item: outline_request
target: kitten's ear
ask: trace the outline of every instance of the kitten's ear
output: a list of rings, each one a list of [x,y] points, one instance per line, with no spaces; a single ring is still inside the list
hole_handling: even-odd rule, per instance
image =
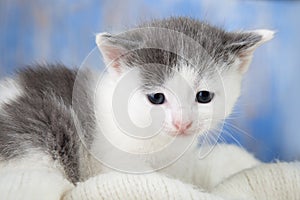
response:
[[[110,68],[114,69],[115,71],[120,72],[121,70],[123,56],[133,49],[137,49],[139,47],[139,43],[137,42],[132,41],[128,40],[123,37],[115,35],[112,35],[108,33],[100,33],[96,35],[96,43],[104,59],[105,64]]]
[[[274,37],[275,32],[270,30],[260,29],[262,30],[257,30],[241,32],[233,33],[229,33],[229,42],[225,47],[226,50],[228,50],[236,55],[237,55],[241,62],[239,68],[239,69],[242,73],[246,72],[251,61],[253,54],[257,47],[270,40]]]

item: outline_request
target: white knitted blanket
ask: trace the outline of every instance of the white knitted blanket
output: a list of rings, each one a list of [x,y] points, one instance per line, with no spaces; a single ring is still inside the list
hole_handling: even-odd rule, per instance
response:
[[[50,171],[44,170],[27,172],[23,172],[19,174],[10,174],[6,172],[0,171],[0,199],[7,200],[29,199],[32,200],[38,199],[45,200],[100,200],[153,199],[157,200],[164,199],[181,199],[188,200],[192,199],[211,200],[300,200],[300,163],[296,162],[290,163],[279,163],[265,164],[257,162],[256,166],[246,169],[244,163],[248,161],[253,163],[253,157],[240,148],[234,148],[223,145],[218,151],[202,161],[205,165],[199,165],[199,176],[196,178],[201,178],[206,181],[199,181],[199,185],[196,186],[185,183],[181,180],[168,177],[160,173],[156,173],[140,175],[124,174],[113,172],[99,175],[79,184],[75,187],[62,177],[58,177]],[[9,176],[15,176],[22,177],[19,182],[5,182]],[[54,179],[53,186],[57,192],[47,193],[49,189],[49,185],[45,184]],[[39,191],[30,190],[31,183],[39,185]],[[19,187],[26,185],[27,189]],[[231,154],[236,156],[224,157]],[[32,183],[32,175],[35,183]]]

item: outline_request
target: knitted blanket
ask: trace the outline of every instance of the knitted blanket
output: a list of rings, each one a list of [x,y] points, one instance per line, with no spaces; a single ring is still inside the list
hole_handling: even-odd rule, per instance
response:
[[[276,163],[266,164],[255,161],[251,155],[243,150],[237,147],[222,145],[216,153],[214,153],[201,161],[206,165],[199,165],[199,173],[202,177],[196,176],[202,179],[197,186],[188,184],[181,180],[169,177],[160,172],[149,174],[139,175],[125,174],[114,172],[99,175],[74,186],[62,177],[59,177],[50,170],[44,169],[35,170],[17,173],[10,173],[7,171],[0,171],[0,199],[6,200],[27,199],[33,200],[37,199],[48,200],[114,200],[153,199],[157,200],[164,199],[181,199],[188,200],[192,199],[209,200],[290,200],[300,200],[300,162],[286,163]],[[50,186],[46,184],[53,180],[55,190],[50,189],[57,192],[48,192]],[[9,177],[22,177],[18,182],[14,181],[4,181],[12,179]],[[38,190],[28,189],[33,185],[40,185]],[[254,164],[251,168],[244,166],[247,161]],[[27,186],[20,191],[20,186]],[[229,155],[237,155],[226,158]]]

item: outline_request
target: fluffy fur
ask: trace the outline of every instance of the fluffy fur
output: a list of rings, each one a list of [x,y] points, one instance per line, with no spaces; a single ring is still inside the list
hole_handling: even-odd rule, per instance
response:
[[[249,32],[228,32],[193,19],[179,17],[153,21],[141,25],[136,29],[117,35],[105,33],[97,35],[96,41],[109,70],[99,83],[96,75],[88,71],[83,72],[81,78],[76,82],[77,70],[69,69],[62,65],[32,66],[18,72],[15,79],[8,84],[1,83],[0,142],[0,152],[1,162],[20,159],[34,151],[42,153],[61,165],[61,173],[74,183],[85,179],[110,167],[122,171],[141,172],[163,168],[177,160],[195,138],[195,136],[203,134],[216,127],[219,122],[229,115],[240,93],[241,80],[250,63],[253,52],[260,44],[272,38],[272,32],[264,30]],[[210,103],[200,104],[195,101],[196,93],[203,90],[214,92],[214,98]],[[147,100],[147,95],[153,93],[164,93],[167,102],[160,105],[153,105]],[[174,126],[174,120],[183,123],[192,123],[184,133]],[[147,155],[147,157],[132,157],[132,155]],[[101,165],[93,156],[101,160]],[[154,48],[163,45],[164,49]],[[4,91],[14,91],[9,93]]]
[[[19,84],[17,80],[14,80],[10,78],[6,78],[0,82],[0,102],[0,109],[3,104],[7,104],[11,101],[12,101],[21,95],[22,92],[20,88]]]

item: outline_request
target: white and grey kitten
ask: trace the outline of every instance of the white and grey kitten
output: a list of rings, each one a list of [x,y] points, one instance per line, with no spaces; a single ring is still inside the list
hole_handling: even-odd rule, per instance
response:
[[[179,149],[181,144],[186,145],[190,138],[205,133],[214,128],[230,114],[236,101],[240,94],[241,82],[251,60],[254,50],[260,45],[273,37],[273,32],[268,30],[260,30],[244,32],[227,32],[197,20],[181,17],[156,20],[141,25],[133,31],[117,35],[113,35],[105,33],[97,35],[96,42],[109,69],[98,85],[97,75],[87,71],[81,72],[81,77],[74,88],[76,77],[80,71],[73,69],[69,69],[59,64],[43,66],[30,66],[19,71],[14,78],[8,78],[1,81],[0,90],[0,153],[1,167],[16,167],[22,165],[48,166],[55,169],[73,183],[84,180],[93,175],[108,167],[114,162],[120,162],[115,166],[111,167],[126,172],[140,161],[134,157],[133,164],[122,168],[122,164],[130,162],[130,156],[123,158],[122,153],[118,153],[116,149],[131,155],[138,154],[147,154],[164,148],[176,138],[173,147],[163,154],[161,158],[157,156],[153,159],[142,161],[155,168],[159,168],[160,163],[174,152]],[[143,128],[128,128],[125,132],[132,132],[133,137],[126,135],[115,115],[119,116],[124,114],[125,111],[130,121],[138,127],[146,127],[153,122],[164,125],[159,130]],[[123,79],[136,91],[120,91],[115,97],[119,86],[124,84]],[[196,43],[200,48],[184,42],[182,35],[186,36]],[[138,136],[152,136],[152,131],[158,131],[157,135],[146,140],[140,140]],[[157,44],[174,49],[174,53],[164,49],[154,48]],[[161,30],[171,31],[170,34],[162,34]],[[93,156],[104,162],[100,165]],[[127,108],[122,111],[122,104]],[[139,168],[138,172],[147,168]],[[114,110],[115,105],[120,107]],[[180,51],[182,55],[175,54]],[[112,103],[117,99],[117,104]],[[119,119],[129,120],[123,117]],[[176,33],[181,34],[180,38]],[[164,113],[163,117],[159,114]]]

